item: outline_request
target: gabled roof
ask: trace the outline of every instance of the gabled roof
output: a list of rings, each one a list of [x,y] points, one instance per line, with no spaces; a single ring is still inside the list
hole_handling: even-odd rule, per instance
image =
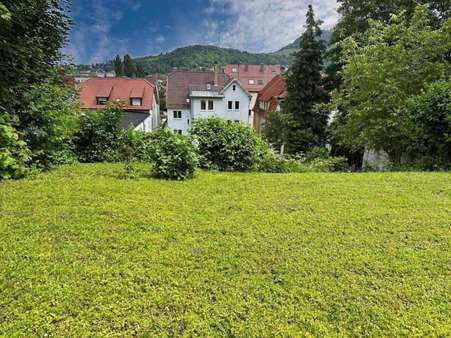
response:
[[[192,91],[202,92],[203,91],[220,91],[231,81],[230,77],[223,73],[218,73],[218,86],[214,86],[214,81],[215,73],[211,72],[193,71],[177,70],[172,72],[168,75],[166,93],[167,103],[167,107],[174,108],[185,108],[191,106],[187,101],[189,98]]]
[[[244,88],[249,92],[258,92],[264,88],[269,82],[273,78],[278,75],[282,74],[282,65],[256,65],[234,64],[226,65],[224,72],[229,76],[233,78],[238,79]],[[253,84],[249,83],[253,80]]]
[[[120,100],[125,101],[125,109],[135,111],[151,111],[155,97],[155,86],[145,79],[115,78],[92,78],[85,82],[80,89],[80,97],[81,107],[87,109],[100,109],[104,107],[103,105],[97,105],[97,97],[107,97],[109,102],[114,102]],[[130,106],[130,98],[142,98],[142,106]]]
[[[287,96],[286,81],[284,75],[278,75],[272,79],[260,92],[257,99],[255,106],[258,113],[265,114],[272,111],[276,110],[280,99],[285,99]],[[260,107],[260,102],[268,102],[268,109],[263,111]]]

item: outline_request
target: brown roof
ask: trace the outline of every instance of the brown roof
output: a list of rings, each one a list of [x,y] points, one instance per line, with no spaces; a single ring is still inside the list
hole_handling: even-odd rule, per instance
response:
[[[109,102],[114,102],[120,100],[124,100],[126,104],[125,109],[130,110],[141,111],[145,110],[147,111],[152,109],[155,92],[155,86],[148,81],[144,79],[116,78],[92,78],[85,82],[80,89],[80,97],[81,107],[87,109],[100,109],[104,107],[103,105],[97,105],[97,97],[107,97]],[[142,106],[130,106],[130,98],[142,98]]]
[[[218,86],[213,86],[214,82],[214,72],[189,71],[181,70],[172,71],[168,76],[166,93],[167,107],[174,108],[184,108],[189,106],[187,100],[189,97],[190,90],[196,89],[197,90],[206,89],[208,84],[212,85],[210,90],[221,90],[231,81],[230,77],[223,73],[220,73],[218,77]]]
[[[255,65],[235,64],[226,65],[224,72],[231,77],[239,80],[242,85],[247,91],[252,92],[258,92],[264,88],[269,82],[272,79],[276,76],[282,74],[282,69],[281,65]],[[253,84],[250,83],[253,81]]]
[[[287,97],[286,81],[283,75],[278,75],[272,79],[260,92],[257,99],[255,106],[259,114],[265,114],[269,112],[274,111],[279,103],[279,99],[282,99]],[[267,111],[260,109],[260,101],[268,102],[268,107]]]

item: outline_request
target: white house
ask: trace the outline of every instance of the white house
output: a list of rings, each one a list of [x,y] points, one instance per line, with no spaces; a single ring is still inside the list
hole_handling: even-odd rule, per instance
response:
[[[124,110],[124,115],[121,124],[122,128],[127,128],[131,125],[136,130],[150,132],[160,125],[160,116],[158,90],[157,86],[145,79],[115,78],[92,78],[82,84],[80,91],[80,98],[81,108],[89,110],[102,109],[109,102],[123,101],[125,103]]]
[[[239,122],[249,124],[249,111],[251,96],[237,79],[233,79],[225,74],[219,72],[216,66],[214,72],[189,71],[179,70],[173,72],[168,75],[167,86],[167,114],[168,128],[176,132],[183,134],[189,134],[190,130],[197,119],[215,116],[234,122]]]

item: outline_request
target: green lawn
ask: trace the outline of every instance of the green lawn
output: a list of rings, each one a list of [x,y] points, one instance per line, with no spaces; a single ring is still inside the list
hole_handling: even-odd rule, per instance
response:
[[[451,173],[327,174],[263,174],[199,173],[197,179],[186,182],[171,182],[143,178],[131,181],[116,179],[121,165],[80,165],[41,175],[32,180],[0,183],[0,336],[143,336],[311,336],[451,336],[451,316]]]

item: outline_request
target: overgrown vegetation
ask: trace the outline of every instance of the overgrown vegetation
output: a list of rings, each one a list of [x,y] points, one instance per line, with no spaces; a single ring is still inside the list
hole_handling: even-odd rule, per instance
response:
[[[243,171],[255,169],[263,146],[261,139],[247,126],[243,124],[224,120],[220,118],[214,117],[212,118],[200,119],[196,121],[192,134],[194,141],[198,148],[199,153],[201,157],[200,164],[202,168],[224,171]]]
[[[195,147],[188,139],[181,135],[173,133],[170,131],[165,129],[161,129],[153,133],[151,146],[152,146],[151,158],[154,163],[153,171],[156,177],[165,179],[176,180],[183,180],[193,178],[198,164],[198,156]]]
[[[122,165],[96,164],[63,167],[49,174],[42,174],[33,179],[0,183],[0,253],[0,332],[6,336],[241,336],[392,336],[423,336],[446,337],[450,335],[449,279],[451,194],[449,173],[319,174],[198,173],[196,180],[181,182],[141,179],[137,181],[117,179],[117,173],[122,171]],[[147,170],[146,164],[138,169]]]
[[[16,179],[24,177],[27,169],[26,166],[30,158],[29,150],[26,147],[26,143],[20,139],[17,132],[6,119],[5,117],[0,116],[0,180],[9,179]]]

